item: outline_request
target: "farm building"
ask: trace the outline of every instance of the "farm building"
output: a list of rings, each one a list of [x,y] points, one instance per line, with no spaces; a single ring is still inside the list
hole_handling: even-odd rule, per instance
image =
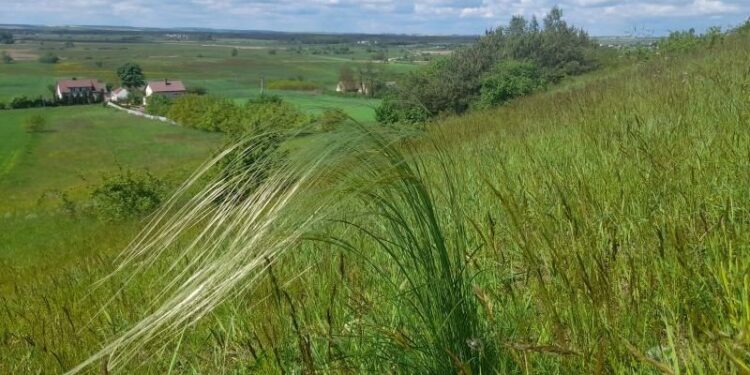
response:
[[[123,87],[115,89],[111,93],[109,99],[112,102],[119,102],[127,100],[129,98],[130,94],[129,90],[126,88],[121,88]]]
[[[167,79],[163,79],[165,80],[151,81],[148,82],[145,90],[145,94],[144,103],[145,103],[146,98],[156,94],[168,97],[169,98],[175,98],[182,95],[186,93],[186,89],[184,85],[181,81],[171,81]]]
[[[97,80],[91,79],[73,79],[69,80],[61,80],[56,83],[56,95],[59,100],[70,100],[91,99],[95,101],[98,101],[104,98],[107,92],[106,85]]]

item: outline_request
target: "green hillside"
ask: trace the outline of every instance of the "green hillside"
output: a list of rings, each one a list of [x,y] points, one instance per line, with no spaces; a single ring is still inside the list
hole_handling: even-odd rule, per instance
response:
[[[88,370],[106,372],[110,365],[126,373],[231,373],[578,374],[744,374],[750,370],[750,75],[745,63],[750,57],[750,36],[735,32],[710,45],[652,55],[629,66],[564,82],[553,90],[512,100],[498,107],[434,120],[422,134],[399,137],[351,130],[349,153],[334,162],[292,157],[320,168],[293,172],[269,161],[267,173],[240,171],[260,180],[251,192],[209,183],[230,181],[210,174],[187,193],[190,211],[167,211],[181,231],[178,237],[169,225],[156,225],[133,257],[115,258],[144,224],[133,220],[118,225],[56,213],[42,217],[6,218],[18,226],[54,225],[58,235],[39,240],[34,247],[53,250],[83,244],[80,252],[69,250],[61,261],[20,262],[11,256],[2,260],[0,323],[0,373],[64,372],[93,357]],[[189,167],[216,144],[205,134],[138,121],[125,129],[86,124],[107,110],[91,107],[72,123],[54,123],[55,133],[30,135],[4,130],[14,144],[0,147],[9,195],[22,183],[41,191],[53,185],[75,185],[56,173],[66,167],[59,154],[92,171],[117,159],[106,156],[112,150],[139,165],[166,171],[175,163]],[[111,356],[101,347],[124,337],[128,339]],[[48,158],[46,163],[15,157],[17,150]],[[6,236],[0,239],[22,249],[22,236]],[[326,155],[311,146],[301,155]],[[90,156],[78,159],[69,147]],[[66,132],[81,132],[65,141]],[[36,168],[17,168],[31,162]]]

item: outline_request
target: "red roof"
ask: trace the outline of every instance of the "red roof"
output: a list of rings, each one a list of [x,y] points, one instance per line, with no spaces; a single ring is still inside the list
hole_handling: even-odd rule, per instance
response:
[[[97,80],[91,79],[77,79],[73,80],[61,80],[57,82],[59,88],[61,93],[69,93],[71,89],[76,88],[87,88],[93,91],[103,92],[106,91],[106,86],[102,83]]]
[[[165,93],[184,92],[186,91],[185,87],[181,81],[171,81],[164,79],[166,80],[150,81],[148,83],[148,87],[150,87],[153,93]]]

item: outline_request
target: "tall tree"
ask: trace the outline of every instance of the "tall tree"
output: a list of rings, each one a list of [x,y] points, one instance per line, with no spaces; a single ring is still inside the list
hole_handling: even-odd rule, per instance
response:
[[[145,85],[145,76],[141,68],[138,64],[132,63],[127,63],[117,68],[117,74],[120,80],[122,85],[129,88],[134,88],[141,87]]]
[[[351,84],[356,84],[354,71],[352,69],[349,65],[345,65],[341,67],[339,74],[339,81],[344,83],[348,85]]]

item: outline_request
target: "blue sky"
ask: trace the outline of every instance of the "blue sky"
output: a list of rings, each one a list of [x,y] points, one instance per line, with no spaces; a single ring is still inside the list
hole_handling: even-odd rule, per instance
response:
[[[505,23],[514,14],[541,16],[555,4],[562,7],[569,21],[588,30],[594,35],[619,35],[635,33],[641,35],[662,35],[672,30],[680,30],[692,27],[701,30],[713,25],[725,27],[738,24],[750,17],[750,0],[275,0],[33,0],[18,1],[0,0],[0,23],[14,23],[56,25],[112,25],[166,27],[198,27],[292,31],[437,34],[478,34],[491,27]]]

